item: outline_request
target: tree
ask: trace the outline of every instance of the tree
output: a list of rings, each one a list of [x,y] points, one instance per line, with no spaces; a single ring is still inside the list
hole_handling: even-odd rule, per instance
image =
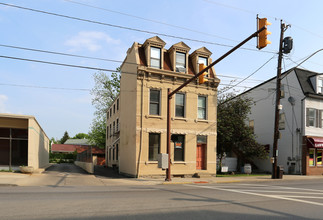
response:
[[[256,137],[252,130],[246,124],[251,108],[253,104],[252,100],[241,96],[236,96],[232,93],[218,97],[217,128],[217,152],[220,158],[220,166],[225,153],[230,152],[234,152],[238,157],[238,167],[247,162],[253,164],[252,160],[256,158],[263,159],[267,158],[268,154],[263,146],[256,142]]]
[[[75,135],[72,139],[89,139],[89,135],[84,133],[79,133]]]
[[[71,139],[70,138],[67,131],[66,130],[63,136],[60,140],[60,143],[63,144],[65,143],[67,139]]]
[[[94,118],[91,125],[89,135],[89,139],[91,143],[96,145],[101,148],[105,148],[106,128],[106,120],[105,122],[107,111],[108,109],[118,95],[120,91],[120,68],[116,68],[116,72],[111,73],[111,80],[106,73],[102,72],[95,73],[93,77],[94,77],[95,86],[91,91],[91,95],[93,96],[92,103],[96,109],[94,114]]]

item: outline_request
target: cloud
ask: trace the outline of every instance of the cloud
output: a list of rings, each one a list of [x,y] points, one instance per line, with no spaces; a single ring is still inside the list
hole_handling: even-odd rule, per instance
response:
[[[71,51],[75,51],[88,50],[92,52],[95,52],[101,49],[104,44],[111,44],[116,45],[120,44],[120,40],[111,38],[111,37],[103,32],[91,31],[83,31],[81,32],[80,32],[75,36],[65,42],[65,45],[72,47]]]
[[[3,113],[10,113],[6,110],[5,103],[8,99],[9,98],[5,95],[0,94],[0,112]]]

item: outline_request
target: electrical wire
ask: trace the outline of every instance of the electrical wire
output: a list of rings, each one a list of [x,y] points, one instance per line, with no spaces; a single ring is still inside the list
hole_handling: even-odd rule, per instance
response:
[[[212,42],[201,40],[184,37],[161,33],[150,31],[133,28],[124,26],[107,23],[76,17],[46,11],[29,8],[11,4],[4,3],[0,2],[0,5],[4,5],[10,7],[31,11],[44,14],[61,17],[74,20],[80,21],[97,24],[100,25],[108,26],[116,28],[139,32],[144,33],[162,36],[166,37],[195,42],[213,45],[227,47],[233,48],[234,46],[223,44]],[[266,53],[275,53],[277,52],[273,52],[267,51],[248,48],[241,47],[238,49],[243,49],[245,50],[261,52]]]

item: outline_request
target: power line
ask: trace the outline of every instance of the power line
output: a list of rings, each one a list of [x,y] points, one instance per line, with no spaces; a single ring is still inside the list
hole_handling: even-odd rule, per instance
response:
[[[150,31],[133,28],[124,26],[107,23],[92,20],[75,17],[67,15],[59,14],[46,11],[29,8],[0,2],[0,5],[4,5],[7,6],[35,12],[40,13],[61,17],[70,19],[80,21],[97,24],[100,25],[108,26],[132,31],[140,32],[150,34],[163,36],[171,38],[175,38],[177,39],[184,40],[201,43],[214,45],[226,47],[230,47],[230,48],[234,47],[234,46],[223,44],[212,42],[200,40],[189,38],[172,35],[161,33]],[[261,50],[260,51],[256,49],[246,48],[241,47],[240,49],[244,49],[245,50],[261,52],[268,53],[275,53],[277,52],[273,52]]]
[[[50,87],[40,86],[28,85],[18,84],[14,84],[0,83],[1,86],[6,86],[23,87],[30,88],[45,89],[62,90],[67,90],[84,91],[91,91],[91,89],[74,88],[70,88],[54,87]]]
[[[135,15],[130,14],[118,11],[100,7],[83,3],[75,1],[69,0],[65,0],[65,1],[76,4],[88,7],[105,11],[113,13],[122,15],[147,21],[159,24],[184,30],[201,34],[207,35],[209,36],[218,38],[235,42],[239,42],[236,40],[235,40],[227,38],[217,35],[212,34],[205,32],[199,31],[185,27],[180,26],[159,21],[142,17]]]
[[[21,47],[17,46],[9,45],[0,44],[1,47],[4,47],[18,49],[31,51],[38,52],[47,53],[51,54],[67,56],[74,57],[90,59],[97,60],[112,62],[122,63],[123,61],[116,60],[110,59],[101,58],[95,57],[85,56],[81,55],[71,54],[59,52],[44,50],[37,49],[31,48]],[[132,63],[128,62],[127,63],[131,64],[135,64],[137,63]]]
[[[249,78],[256,73],[261,69],[273,59],[276,55],[273,56],[262,65],[256,70],[252,73],[243,79],[239,82],[232,86],[227,88],[223,91],[221,92],[223,93],[237,86]]]

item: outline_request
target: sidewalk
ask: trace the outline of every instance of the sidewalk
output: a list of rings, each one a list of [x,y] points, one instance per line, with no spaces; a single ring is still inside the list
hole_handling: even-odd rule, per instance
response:
[[[57,174],[59,175],[45,174],[30,174],[14,173],[0,172],[0,186],[49,186],[53,187],[68,186],[109,186],[132,185],[139,185],[184,184],[221,184],[230,183],[253,182],[283,181],[302,180],[323,179],[323,176],[312,176],[290,175],[284,175],[282,179],[271,179],[271,175],[259,176],[228,177],[219,177],[197,178],[172,178],[172,181],[166,182],[163,177],[157,178],[141,178],[139,179],[123,177],[125,178],[118,178],[89,175],[75,175],[67,173]]]

